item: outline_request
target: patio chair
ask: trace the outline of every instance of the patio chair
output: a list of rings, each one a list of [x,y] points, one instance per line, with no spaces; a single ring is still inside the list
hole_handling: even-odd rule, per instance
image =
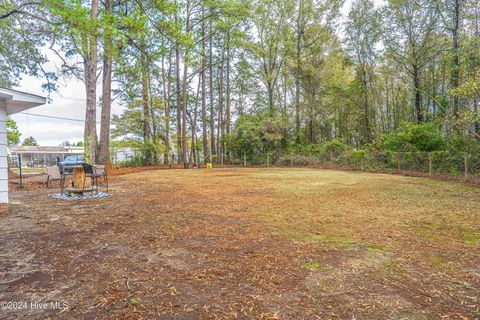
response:
[[[51,167],[47,167],[47,188],[49,187],[49,183],[55,181],[60,181],[61,192],[63,193],[64,192],[65,184],[65,175],[61,173],[59,168],[55,166]]]
[[[107,171],[105,167],[105,165],[94,165],[95,173],[95,175],[97,179],[101,177],[102,177],[106,187],[106,191],[108,194],[108,180]],[[98,184],[98,181],[97,182]]]
[[[93,188],[95,187],[96,192],[98,195],[98,177],[99,177],[95,172],[95,167],[92,165],[86,163],[82,163],[83,169],[85,174],[83,182],[82,195],[85,191],[86,179],[89,178],[91,179],[91,190],[93,194]]]

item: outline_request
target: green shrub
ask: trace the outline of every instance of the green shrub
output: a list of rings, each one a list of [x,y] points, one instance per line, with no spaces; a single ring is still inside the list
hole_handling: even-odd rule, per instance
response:
[[[129,160],[118,163],[121,167],[140,167],[144,165],[144,157],[140,154],[135,156]]]
[[[314,157],[310,156],[296,155],[285,155],[281,157],[280,157],[276,163],[277,164],[283,166],[311,166],[318,165],[319,161]]]
[[[414,146],[417,151],[434,151],[439,150],[445,147],[445,140],[440,131],[434,123],[430,123],[414,124],[409,123],[403,125],[402,130],[400,130],[399,135],[402,138],[408,143],[413,146]]]
[[[384,134],[380,139],[380,149],[388,151],[393,151],[395,152],[404,150],[406,146],[405,145],[405,141],[401,138],[396,135],[392,134]]]
[[[328,142],[324,143],[323,146],[324,150],[328,152],[339,153],[346,151],[349,147],[345,144],[339,140],[335,139],[335,140]]]
[[[386,134],[381,137],[380,142],[380,149],[387,151],[419,151],[428,152],[445,149],[446,145],[446,139],[434,123],[424,123],[420,124],[410,123],[403,123],[397,131],[393,134]]]

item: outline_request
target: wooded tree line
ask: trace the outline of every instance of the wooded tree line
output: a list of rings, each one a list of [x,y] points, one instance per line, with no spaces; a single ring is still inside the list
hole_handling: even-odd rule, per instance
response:
[[[84,140],[87,159],[102,163],[108,161],[110,140],[117,145],[131,146],[141,149],[143,164],[173,163],[232,162],[246,154],[265,153],[280,154],[289,150],[339,140],[355,149],[374,144],[389,134],[393,134],[407,123],[432,123],[442,134],[472,141],[480,141],[480,8],[477,0],[392,0],[376,3],[369,0],[354,0],[346,14],[342,14],[343,0],[113,0],[23,1],[1,0],[0,5],[0,85],[13,86],[24,73],[43,76],[47,90],[55,90],[58,77],[76,77],[85,81],[86,99]],[[63,61],[56,72],[44,70],[47,49],[53,52]],[[121,115],[109,115],[113,98],[126,108]],[[97,112],[101,115],[99,134],[96,125]]]

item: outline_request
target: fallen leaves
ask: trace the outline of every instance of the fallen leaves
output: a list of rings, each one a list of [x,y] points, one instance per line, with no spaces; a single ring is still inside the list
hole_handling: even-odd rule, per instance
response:
[[[154,318],[181,315],[188,318],[232,319],[237,318],[273,319],[326,318],[345,319],[422,318],[426,315],[474,318],[479,308],[479,254],[476,239],[479,230],[478,193],[454,184],[432,184],[428,180],[388,175],[308,169],[240,169],[143,171],[139,170],[115,169],[110,189],[114,194],[113,198],[67,203],[46,197],[50,189],[18,192],[11,195],[15,204],[2,216],[3,222],[0,226],[0,250],[1,254],[0,284],[4,299],[26,295],[52,299],[61,297],[71,302],[72,307],[61,315],[67,317]]]

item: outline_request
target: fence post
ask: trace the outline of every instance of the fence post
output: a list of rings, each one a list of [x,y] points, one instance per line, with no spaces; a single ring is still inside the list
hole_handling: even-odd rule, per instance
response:
[[[246,154],[244,151],[243,156],[243,164],[245,168],[246,166]]]
[[[397,171],[400,172],[401,168],[400,152],[397,152]]]
[[[267,166],[271,165],[270,164],[269,159],[269,153],[267,153]]]
[[[222,161],[222,166],[226,161],[227,163],[227,154],[226,147],[226,143],[224,140],[223,145]]]
[[[468,169],[469,171],[468,165],[469,157],[468,153],[465,152],[464,155],[464,181],[467,181],[468,179]]]
[[[432,153],[430,152],[428,153],[429,169],[429,175],[431,178],[432,174],[432,170],[433,172],[432,165]]]
[[[19,170],[20,182],[19,180],[20,184],[20,189],[24,188],[23,187],[22,174],[22,159],[21,154],[18,154],[18,158]]]

